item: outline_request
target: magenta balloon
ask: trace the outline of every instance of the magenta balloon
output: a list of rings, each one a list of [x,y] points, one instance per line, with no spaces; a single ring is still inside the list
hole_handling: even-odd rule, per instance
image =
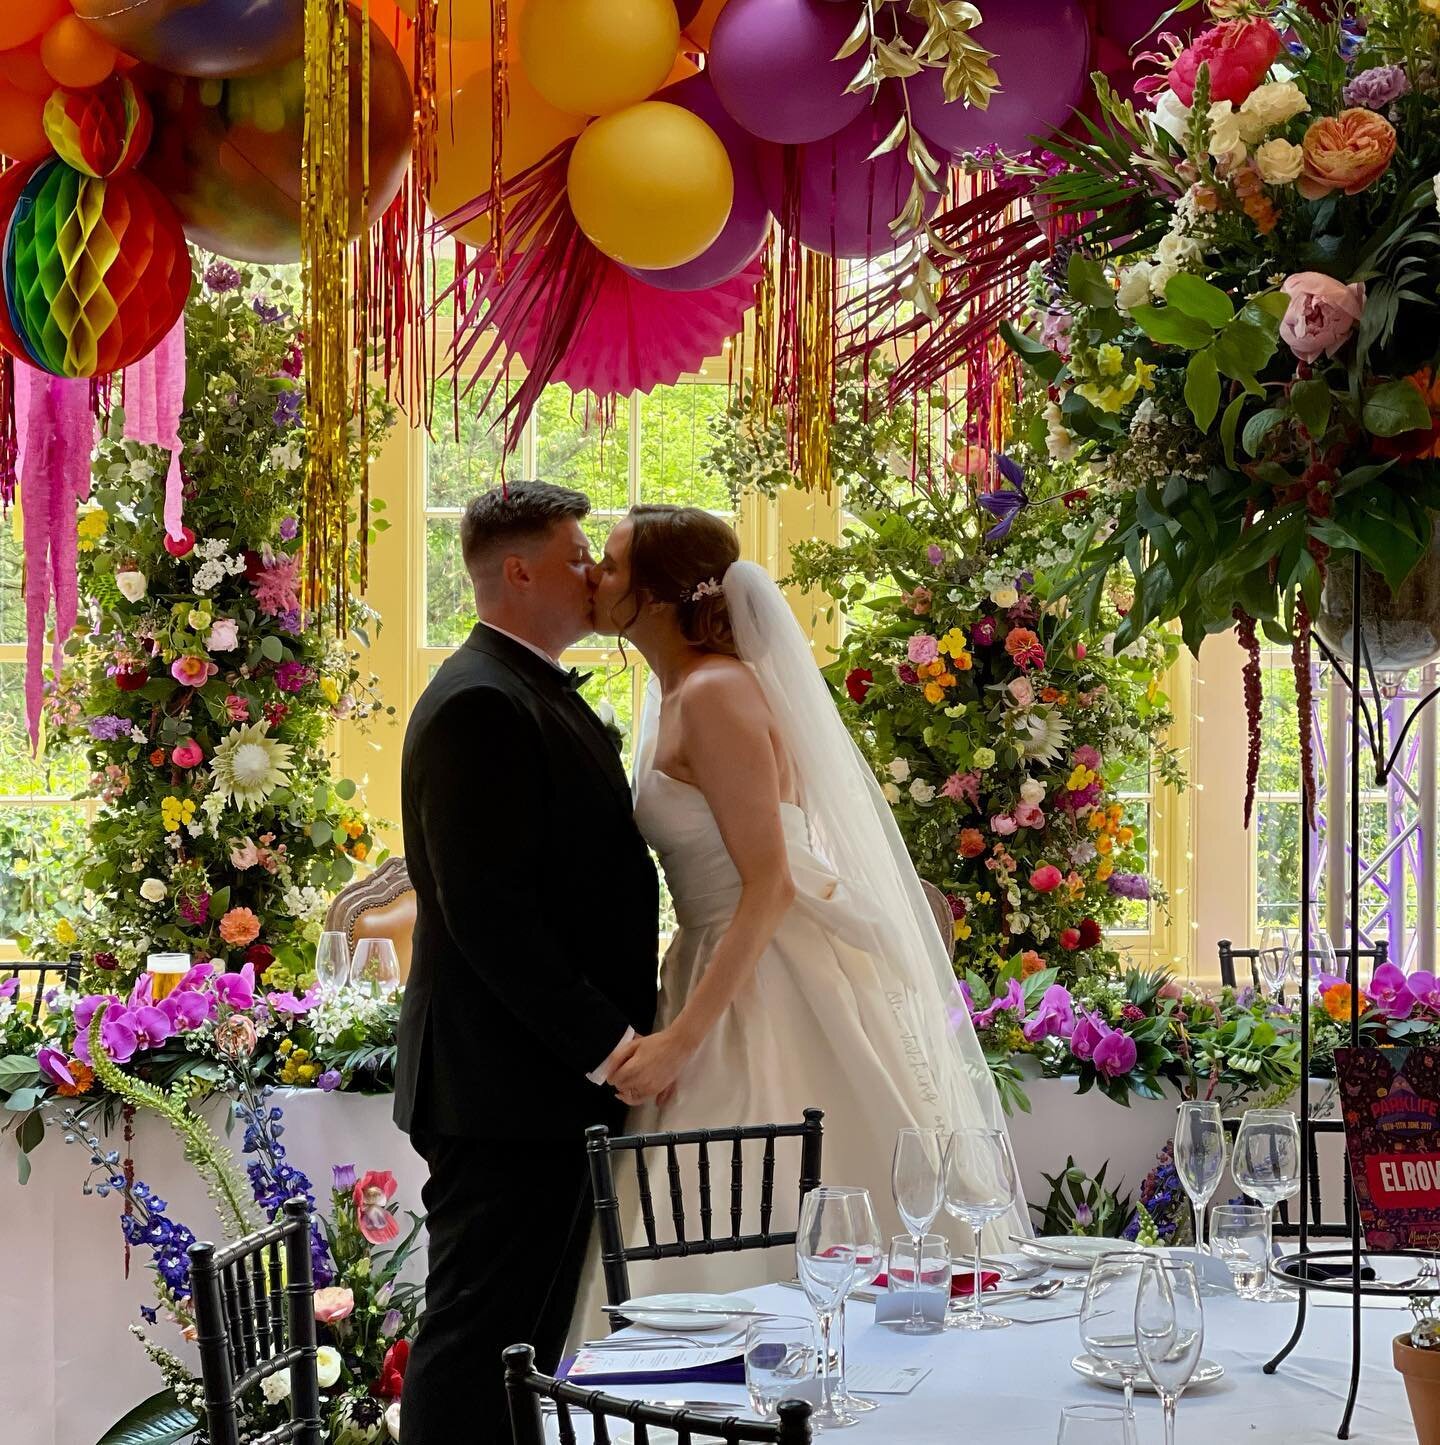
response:
[[[800,198],[798,237],[811,250],[849,258],[876,257],[890,252],[897,243],[889,225],[902,211],[911,191],[913,173],[902,146],[870,161],[867,157],[892,129],[900,113],[898,98],[884,89],[875,104],[835,135],[796,149]],[[784,215],[785,159],[782,148],[767,145],[760,152],[761,189],[773,213]],[[928,197],[927,212],[932,212],[940,199],[937,193]]]
[[[804,144],[834,134],[867,108],[868,94],[846,94],[844,90],[860,66],[860,55],[841,61],[834,60],[857,20],[854,8],[812,0],[729,0],[715,23],[707,67],[719,97],[730,114],[752,135],[777,144]]]
[[[1114,41],[1127,52],[1148,36],[1150,40],[1141,48],[1154,49],[1156,23],[1173,5],[1173,0],[1099,0],[1097,27],[1100,32]],[[1160,28],[1178,32],[1188,29],[1188,18],[1182,15]]]
[[[976,40],[994,53],[1000,87],[986,111],[945,100],[940,69],[928,68],[906,82],[914,124],[933,145],[956,155],[992,144],[1011,151],[1026,148],[1032,136],[1045,136],[1064,124],[1083,98],[1088,70],[1090,39],[1088,22],[1081,0],[1009,0],[986,10],[984,23],[973,32]]]
[[[657,271],[624,268],[638,279],[661,290],[694,291],[718,285],[740,273],[758,254],[770,229],[771,213],[761,190],[759,170],[759,143],[724,109],[705,70],[664,89],[653,98],[678,105],[704,120],[717,134],[727,150],[734,175],[734,197],[729,218],[716,241],[697,258],[680,266]]]

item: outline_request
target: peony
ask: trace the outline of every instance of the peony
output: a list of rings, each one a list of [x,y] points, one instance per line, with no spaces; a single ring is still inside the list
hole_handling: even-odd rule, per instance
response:
[[[1017,822],[1011,815],[993,815],[990,820],[990,828],[998,835],[1004,837],[1013,835],[1017,830]]]
[[[1079,930],[1073,927],[1067,927],[1060,932],[1059,941],[1062,947],[1069,951],[1074,951],[1080,948],[1081,937]]]
[[[126,569],[115,573],[116,588],[129,603],[136,603],[145,597],[148,586],[147,579],[143,573],[133,569]]]
[[[358,1228],[365,1239],[373,1244],[386,1244],[399,1236],[398,1224],[387,1206],[394,1196],[398,1186],[395,1177],[387,1171],[367,1171],[356,1184],[353,1193]]]
[[[201,747],[195,740],[189,739],[172,749],[171,760],[175,766],[188,769],[199,765],[203,760],[204,755]]]
[[[846,675],[845,682],[846,691],[852,702],[859,704],[863,703],[874,682],[873,670],[858,667],[853,669]]]
[[[1383,175],[1391,163],[1396,147],[1396,134],[1392,125],[1380,115],[1360,108],[1343,110],[1338,117],[1318,119],[1308,129],[1303,139],[1304,169],[1298,185],[1301,193],[1309,199],[1318,199],[1338,189],[1347,195],[1354,195],[1366,189]]]
[[[314,1309],[316,1321],[326,1324],[334,1324],[344,1320],[353,1313],[355,1305],[354,1295],[350,1288],[339,1286],[331,1286],[315,1290],[314,1298]]]
[[[162,880],[152,877],[148,877],[140,885],[138,891],[141,897],[146,901],[152,903],[158,903],[164,900],[169,892],[167,886]]]
[[[1257,170],[1264,181],[1272,185],[1287,185],[1296,181],[1303,171],[1304,161],[1303,149],[1282,138],[1274,138],[1258,147],[1253,157]]]
[[[222,938],[231,947],[244,947],[254,942],[260,931],[260,921],[251,909],[238,907],[227,911],[220,920],[219,931]]]
[[[337,1383],[341,1372],[341,1355],[335,1348],[327,1345],[318,1347],[316,1355],[317,1378],[320,1389],[329,1389]],[[318,1294],[329,1292],[321,1291],[317,1293],[317,1319],[321,1318],[318,1312]],[[345,1294],[351,1293],[346,1289]]]
[[[1323,355],[1333,357],[1348,342],[1363,313],[1366,293],[1363,281],[1347,285],[1319,272],[1308,271],[1293,274],[1284,281],[1282,289],[1291,300],[1280,325],[1280,336],[1300,360],[1312,364]]]
[[[1280,52],[1281,40],[1274,26],[1265,18],[1230,20],[1204,32],[1175,58],[1169,73],[1169,84],[1176,97],[1187,107],[1193,104],[1196,80],[1201,66],[1208,65],[1212,101],[1226,100],[1240,105],[1259,86]]]
[[[1045,816],[1041,808],[1036,805],[1022,802],[1016,805],[1014,812],[1014,816],[1019,826],[1031,829],[1039,829],[1044,827],[1046,822]]]
[[[206,642],[207,649],[212,652],[226,652],[235,650],[239,646],[238,623],[235,619],[222,618],[215,621],[210,629]]]
[[[1138,1050],[1134,1038],[1119,1030],[1107,1033],[1095,1046],[1093,1052],[1093,1062],[1098,1072],[1109,1078],[1114,1078],[1127,1073],[1135,1066],[1138,1056]]]
[[[172,677],[183,686],[195,688],[201,687],[218,672],[218,666],[202,655],[186,655],[177,658],[172,664],[170,669]]]
[[[918,666],[928,665],[938,658],[938,640],[930,634],[920,633],[910,637],[907,644],[907,655],[910,662]]]
[[[893,782],[885,782],[881,788],[881,792],[887,803],[893,805],[898,804],[901,798],[901,794],[899,789]]]
[[[1030,877],[1030,886],[1036,891],[1042,893],[1049,893],[1058,888],[1063,880],[1063,876],[1058,868],[1051,864],[1045,864],[1033,871]]]

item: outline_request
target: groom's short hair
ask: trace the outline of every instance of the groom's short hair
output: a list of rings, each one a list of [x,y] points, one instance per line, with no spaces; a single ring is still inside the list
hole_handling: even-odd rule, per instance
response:
[[[477,579],[518,546],[543,538],[556,523],[567,518],[582,519],[592,510],[589,498],[579,491],[534,480],[522,480],[481,493],[468,504],[461,520],[461,542],[464,565],[472,579]]]

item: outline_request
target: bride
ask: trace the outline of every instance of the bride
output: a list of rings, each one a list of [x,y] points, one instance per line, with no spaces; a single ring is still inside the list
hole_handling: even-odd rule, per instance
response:
[[[636,822],[662,863],[679,926],[663,964],[655,1032],[624,1045],[610,1061],[609,1081],[632,1110],[626,1129],[633,1133],[799,1120],[806,1106],[824,1110],[824,1181],[868,1186],[887,1236],[901,1231],[891,1205],[890,1160],[901,1127],[1004,1127],[999,1101],[932,914],[879,787],[845,729],[806,641],[780,591],[760,566],[738,560],[738,542],[727,524],[700,509],[641,505],[613,529],[595,575],[595,628],[635,645],[654,674],[634,760]],[[740,1255],[706,1258],[697,1286],[718,1289],[753,1278],[757,1267]],[[1030,1233],[1021,1199],[1011,1214],[986,1229],[986,1248],[1003,1251],[1008,1233]],[[794,1260],[771,1262],[789,1278]]]

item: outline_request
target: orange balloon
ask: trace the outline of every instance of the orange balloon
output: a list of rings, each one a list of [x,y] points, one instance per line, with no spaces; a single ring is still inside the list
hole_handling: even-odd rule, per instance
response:
[[[69,0],[7,0],[0,8],[0,49],[10,49],[36,39],[61,17],[70,14]]]
[[[23,46],[0,53],[0,77],[17,88],[31,94],[47,97],[55,87],[55,82],[43,64],[40,41],[36,40]]]
[[[491,36],[491,0],[440,0],[436,23],[436,35],[442,43],[449,41],[480,42],[489,47]],[[509,0],[507,11],[507,30],[512,37],[518,29],[517,23],[526,0]]]
[[[697,57],[682,48],[677,55],[676,60],[669,74],[665,80],[662,89],[698,74],[700,70]]]
[[[699,10],[684,32],[702,51],[708,51],[716,21],[727,0],[702,0]]]
[[[71,88],[83,89],[98,85],[113,72],[119,52],[72,13],[64,16],[51,27],[41,42],[41,57],[46,68],[57,84]]]
[[[0,154],[17,161],[30,162],[42,159],[51,153],[52,148],[44,129],[43,121],[45,98],[31,95],[0,81]]]

